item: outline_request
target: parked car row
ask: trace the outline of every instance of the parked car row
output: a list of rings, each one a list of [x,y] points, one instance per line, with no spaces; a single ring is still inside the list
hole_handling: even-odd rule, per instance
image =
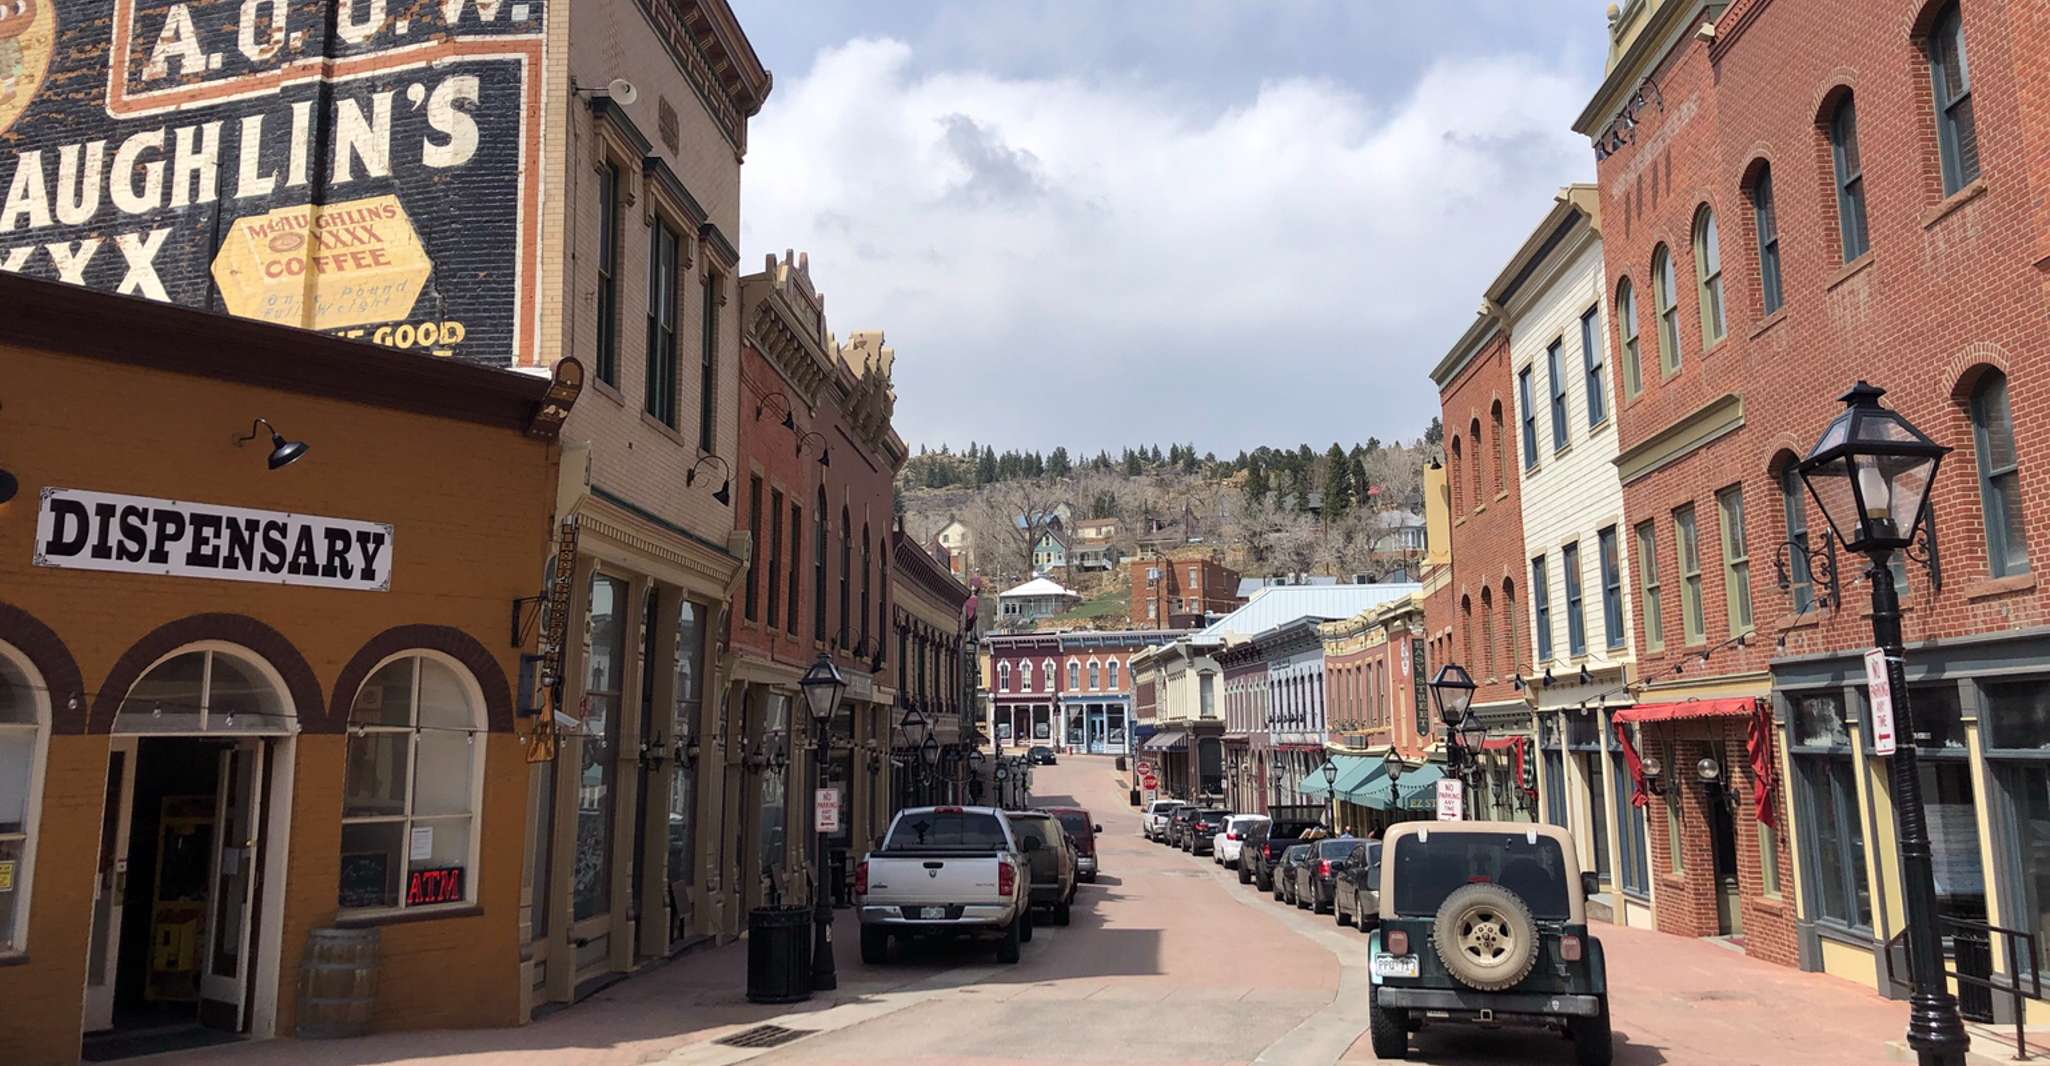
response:
[[[910,807],[898,813],[879,842],[856,866],[854,892],[861,929],[861,960],[867,964],[886,963],[892,940],[968,938],[995,942],[998,962],[1017,963],[1023,942],[1030,942],[1037,914],[1044,913],[1056,925],[1069,925],[1079,881],[1095,881],[1098,871],[1095,836],[1101,829],[1083,808],[1063,807],[1023,810],[959,806]]]
[[[1277,899],[1320,914],[1331,913],[1337,923],[1370,931],[1378,921],[1379,842],[1351,837],[1327,837],[1316,820],[1241,813],[1170,799],[1152,801],[1141,822],[1144,836],[1192,854],[1209,854],[1217,864],[1236,870],[1240,884],[1253,884]]]

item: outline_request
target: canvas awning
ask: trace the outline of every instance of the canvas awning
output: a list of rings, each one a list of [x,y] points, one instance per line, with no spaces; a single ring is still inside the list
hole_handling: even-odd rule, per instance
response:
[[[1441,765],[1426,762],[1423,766],[1406,769],[1399,781],[1391,781],[1384,772],[1366,784],[1354,798],[1354,802],[1374,809],[1385,810],[1407,809],[1417,805],[1412,797],[1428,792],[1434,797],[1436,782],[1443,777]]]
[[[1363,788],[1371,781],[1383,773],[1383,767],[1380,759],[1371,757],[1339,755],[1333,757],[1340,771],[1332,790],[1339,798],[1350,800],[1355,792]]]
[[[1178,751],[1185,750],[1187,746],[1187,734],[1180,732],[1165,732],[1156,734],[1146,740],[1142,746],[1142,750],[1151,751]]]
[[[1713,718],[1742,718],[1750,716],[1757,710],[1759,703],[1755,697],[1737,697],[1660,703],[1640,704],[1615,712],[1612,720],[1618,724],[1658,722]]]

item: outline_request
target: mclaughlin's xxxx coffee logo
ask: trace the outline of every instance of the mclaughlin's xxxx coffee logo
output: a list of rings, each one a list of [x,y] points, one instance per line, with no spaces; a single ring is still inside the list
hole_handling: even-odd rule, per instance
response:
[[[360,338],[401,348],[501,364],[533,360],[539,183],[540,81],[545,0],[0,0],[0,269]]]

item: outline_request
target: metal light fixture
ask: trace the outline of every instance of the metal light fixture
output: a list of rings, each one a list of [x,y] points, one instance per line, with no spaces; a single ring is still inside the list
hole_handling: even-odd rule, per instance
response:
[[[260,417],[253,420],[249,434],[233,440],[238,447],[257,438],[257,427],[261,426],[270,433],[272,449],[267,458],[267,465],[270,470],[277,470],[298,460],[308,451],[310,446],[302,441],[287,441],[266,418]]]
[[[830,449],[826,438],[816,431],[807,431],[797,439],[794,452],[797,456],[801,457],[804,446],[814,440],[818,441],[820,450],[818,460],[821,466],[830,466]]]
[[[1333,761],[1327,760],[1320,770],[1328,787],[1334,785],[1339,772]]]
[[[1446,726],[1455,726],[1463,719],[1471,704],[1476,685],[1467,670],[1459,664],[1452,663],[1444,665],[1429,683],[1433,699],[1437,706],[1441,720]]]
[[[815,743],[814,786],[822,786],[826,780],[831,757],[831,720],[837,711],[846,688],[846,680],[828,655],[822,654],[799,681],[814,725]],[[814,878],[814,933],[812,955],[811,987],[815,990],[831,990],[838,986],[831,936],[832,912],[822,876]],[[814,869],[822,873],[828,869],[828,835],[814,824],[816,856]]]
[[[829,656],[822,654],[799,682],[813,720],[822,723],[828,721],[836,711],[847,684],[845,679]]]
[[[730,473],[730,468],[722,457],[709,454],[700,458],[686,473],[686,486],[694,485],[697,470],[709,462],[715,462]],[[712,493],[712,497],[723,506],[730,505],[731,495],[731,480],[729,476],[722,481],[719,489]]]
[[[1384,772],[1391,783],[1398,781],[1407,769],[1406,763],[1398,751],[1392,748],[1384,755],[1382,762]]]
[[[1722,767],[1716,758],[1712,756],[1704,756],[1696,762],[1696,772],[1699,779],[1706,783],[1712,783],[1720,779],[1722,775]]]
[[[1460,739],[1470,756],[1475,755],[1482,750],[1488,730],[1477,713],[1469,708],[1457,729]]]
[[[1860,381],[1839,398],[1846,405],[1795,469],[1826,516],[1833,533],[1849,550],[1866,554],[1909,547],[1926,513],[1927,501],[1941,460],[1951,449],[1932,441],[1903,417],[1878,403],[1885,390]]]
[[[780,424],[786,429],[796,433],[797,428],[794,418],[794,414],[787,397],[779,391],[765,395],[757,405],[755,413],[755,418],[758,422],[763,416],[766,406],[773,400],[780,401],[783,409],[783,416]]]

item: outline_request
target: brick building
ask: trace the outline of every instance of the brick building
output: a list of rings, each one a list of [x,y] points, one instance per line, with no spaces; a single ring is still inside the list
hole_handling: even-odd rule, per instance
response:
[[[892,631],[884,637],[886,661],[893,665],[896,689],[906,710],[916,710],[926,723],[931,739],[914,752],[899,728],[891,745],[878,744],[868,747],[871,776],[887,770],[886,746],[896,746],[897,758],[925,770],[922,790],[909,787],[911,774],[897,791],[900,805],[918,801],[959,802],[969,801],[967,753],[975,748],[969,737],[975,732],[974,621],[968,589],[939,562],[899,528],[892,531]],[[852,837],[857,842],[879,837],[886,825],[879,819],[898,808],[877,808],[873,832]]]
[[[1130,622],[1135,626],[1149,628],[1199,628],[1246,602],[1238,596],[1239,573],[1206,556],[1175,559],[1159,556],[1130,559],[1127,564],[1130,581]]]
[[[2050,785],[2050,768],[2035,760],[2050,657],[2041,630],[2050,612],[2029,566],[2028,533],[2050,522],[2050,494],[2025,479],[2050,387],[2039,353],[2048,339],[2039,263],[2046,233],[2045,156],[2035,147],[2050,89],[2024,75],[2050,41],[2018,3],[1886,1],[1847,8],[1740,0],[1731,4],[1634,5],[1614,23],[1611,71],[1575,127],[1596,141],[1625,501],[1635,578],[1640,747],[1666,770],[1650,820],[1659,927],[1689,936],[1741,931],[1747,953],[1886,987],[1882,945],[1903,928],[1887,760],[1873,753],[1860,653],[1872,643],[1863,561],[1830,549],[1824,520],[1788,474],[1840,406],[1833,398],[1860,377],[1889,390],[1885,401],[1953,452],[1936,480],[1923,544],[1893,565],[1902,587],[1910,698],[1916,709],[1940,900],[1948,913],[2050,932],[2049,862],[2022,843]],[[1696,763],[1729,785],[1704,784]]]
[[[1026,747],[1037,744],[1054,744],[1059,716],[1061,646],[1058,633],[994,633],[984,639],[990,653],[992,682],[990,690],[991,719],[990,732],[999,748],[1007,746]]]

